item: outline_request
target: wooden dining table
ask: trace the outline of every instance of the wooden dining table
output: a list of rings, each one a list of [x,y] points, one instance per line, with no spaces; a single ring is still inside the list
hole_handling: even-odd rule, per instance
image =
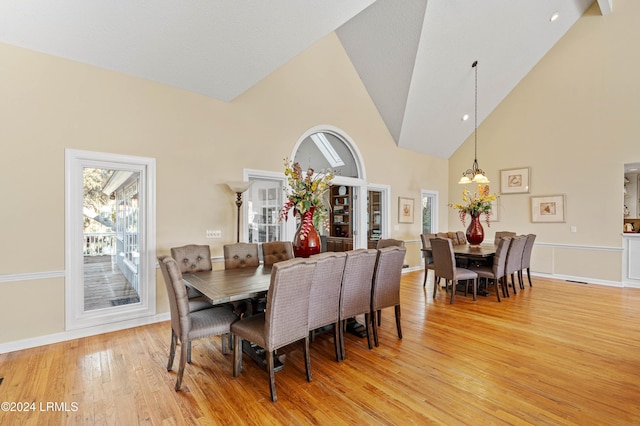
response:
[[[191,287],[198,291],[213,305],[218,305],[236,301],[259,298],[264,296],[269,288],[272,268],[261,265],[257,267],[252,267],[204,271],[183,274],[183,280],[187,286]],[[262,369],[267,370],[264,349],[257,346],[243,339],[242,351],[251,357]],[[279,357],[274,358],[274,371],[280,371],[284,366]]]
[[[466,262],[473,262],[492,263],[496,252],[497,246],[492,243],[486,243],[478,246],[474,246],[467,244],[456,245],[452,246],[455,260],[462,260]],[[486,290],[480,289],[477,294],[484,296],[488,296],[489,294]],[[422,248],[421,250],[431,257],[431,248]],[[427,273],[426,266],[425,264],[425,273]]]
[[[269,288],[272,268],[262,266],[252,267],[204,271],[183,274],[183,279],[186,285],[191,287],[203,294],[206,299],[213,305],[217,305],[235,301],[258,298],[264,295]]]

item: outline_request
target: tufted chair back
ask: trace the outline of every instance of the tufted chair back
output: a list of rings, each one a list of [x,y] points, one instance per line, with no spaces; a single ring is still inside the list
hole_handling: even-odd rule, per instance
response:
[[[207,245],[198,245],[192,244],[179,247],[175,247],[171,248],[171,256],[178,263],[181,273],[189,273],[212,270],[210,247]]]
[[[294,258],[292,243],[289,241],[277,241],[273,242],[266,242],[262,244],[262,249],[264,266],[270,266],[278,262]]]
[[[228,244],[223,246],[225,265],[225,269],[229,269],[249,267],[255,267],[259,266],[258,245],[253,243],[236,243],[234,244]]]
[[[378,240],[376,248],[379,250],[383,248],[392,247],[403,247],[405,246],[405,242],[401,240],[393,239],[381,239],[379,240]]]

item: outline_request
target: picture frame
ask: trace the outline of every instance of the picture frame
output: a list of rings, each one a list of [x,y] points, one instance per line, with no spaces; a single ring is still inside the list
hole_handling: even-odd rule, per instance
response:
[[[414,198],[398,197],[398,223],[405,223],[412,224],[414,221]]]
[[[559,195],[539,196],[531,196],[531,221],[535,223],[537,222],[548,223],[560,223],[565,222],[565,208],[566,206],[564,193]]]
[[[530,167],[522,167],[524,168],[504,169],[500,171],[500,182],[501,186],[500,189],[501,194],[506,194],[529,193]]]

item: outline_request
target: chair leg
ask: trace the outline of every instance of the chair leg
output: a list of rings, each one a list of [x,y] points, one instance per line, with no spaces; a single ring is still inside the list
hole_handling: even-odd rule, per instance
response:
[[[274,355],[272,351],[265,350],[266,353],[267,367],[269,377],[271,398],[273,402],[277,402],[277,397],[275,385],[274,359]]]
[[[434,284],[433,295],[433,299],[435,299],[436,298],[437,290],[439,283],[439,279],[435,279],[435,276],[434,279]]]
[[[371,334],[370,336],[369,328],[371,320],[370,315],[367,313],[365,313],[365,329],[367,338],[368,346],[369,349],[372,349]]]
[[[521,289],[524,289],[523,275],[523,271],[521,270],[517,271],[517,272],[519,284]]]
[[[400,305],[396,305],[395,307],[395,311],[396,323],[398,334],[399,339],[402,339],[401,320],[401,312]]]
[[[502,277],[501,278],[502,282],[503,296],[506,297],[510,297],[508,285],[508,279],[506,275]]]
[[[473,290],[473,300],[476,301],[477,299],[477,294],[478,282],[477,278],[472,280]]]
[[[500,279],[493,279],[493,281],[495,285],[496,297],[497,295],[498,302],[501,302],[500,293],[500,291],[504,291],[502,288],[502,284]]]
[[[454,302],[455,292],[456,294],[457,281],[451,279],[452,285],[450,300],[450,304],[453,304]]]
[[[427,286],[426,285],[428,275],[428,271],[429,271],[427,267],[426,266],[425,264],[424,278],[423,281],[423,287]]]
[[[372,311],[371,313],[372,323],[372,328],[374,340],[374,344],[377,348],[379,345],[378,336],[376,320],[375,319],[376,315],[376,311]],[[369,349],[371,349],[371,346],[369,346]]]
[[[514,277],[514,273],[512,273],[511,276],[511,282],[513,290],[514,295],[518,294],[517,293],[516,283]]]
[[[339,362],[341,361],[340,354],[340,346],[339,339],[338,322],[337,322],[333,324],[334,347],[335,351],[336,361]]]
[[[309,338],[307,335],[304,340],[304,351],[305,365],[305,369],[307,377],[307,381],[310,382],[312,381],[312,376],[310,360],[309,342]]]
[[[378,310],[377,313],[377,323],[379,327],[381,324],[381,310]]]
[[[346,320],[342,320],[339,322],[338,329],[339,336],[340,352],[340,360],[344,360],[345,358],[344,337],[344,329],[346,326]]]
[[[530,272],[530,268],[528,268],[530,267],[526,268],[528,280],[530,287],[532,287],[532,284]]]
[[[222,354],[225,355],[227,354],[227,334],[223,334],[222,336],[221,334],[221,342]]]
[[[191,341],[188,341],[187,345],[186,343],[187,349],[187,363],[191,363]]]
[[[233,351],[233,376],[236,377],[242,372],[242,338],[236,335],[234,340]]]
[[[172,333],[171,340],[169,358],[167,367],[167,371],[171,371],[173,363],[174,362],[176,346],[177,342],[177,336],[173,330],[172,328]]]
[[[186,342],[182,341],[181,346],[181,353],[180,357],[179,366],[175,388],[176,392],[180,390],[185,367],[186,361],[188,354],[188,349],[190,346],[190,341]]]

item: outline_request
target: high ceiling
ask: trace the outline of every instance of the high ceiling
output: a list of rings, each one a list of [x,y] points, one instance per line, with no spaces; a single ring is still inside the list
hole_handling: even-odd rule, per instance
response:
[[[474,130],[474,71],[471,64],[478,59],[478,125],[493,110],[591,5],[594,0],[348,0],[253,0],[196,0],[189,2],[170,0],[133,1],[127,0],[5,0],[0,3],[0,42],[26,48],[167,84],[229,102],[329,33],[336,32],[396,142],[401,147],[447,159]],[[597,0],[601,15],[611,13],[613,0]],[[559,16],[556,21],[549,20],[556,11]],[[466,122],[460,118],[465,114],[471,115]]]

